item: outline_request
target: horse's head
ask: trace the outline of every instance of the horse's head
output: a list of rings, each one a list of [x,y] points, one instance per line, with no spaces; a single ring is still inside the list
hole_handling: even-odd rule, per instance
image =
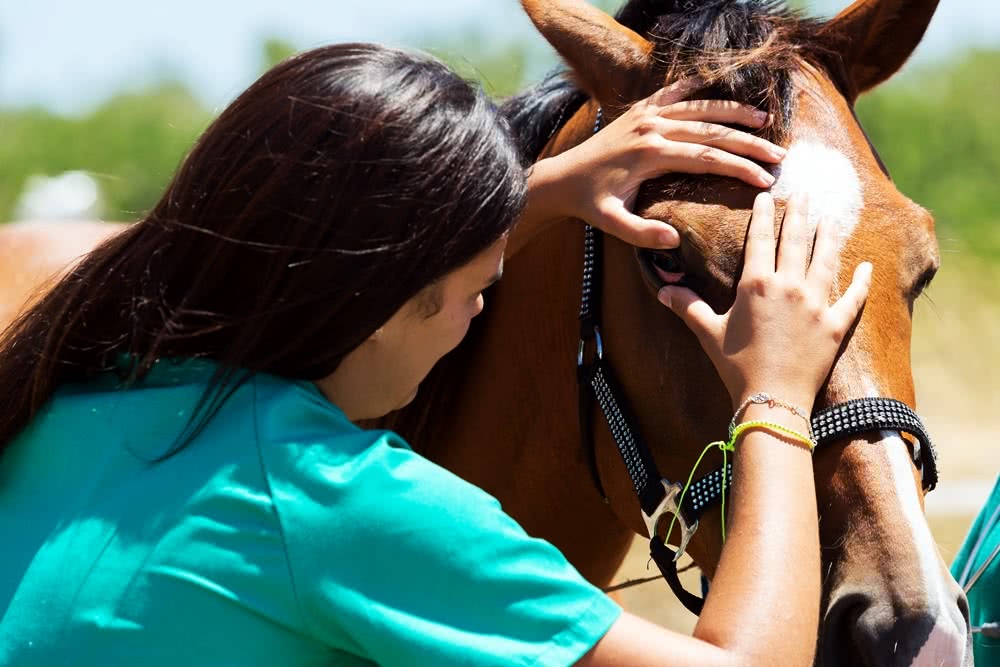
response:
[[[936,0],[860,0],[829,22],[805,20],[764,0],[737,0],[696,3],[674,0],[633,0],[615,20],[578,1],[524,0],[529,15],[572,68],[574,77],[592,97],[547,145],[550,154],[586,139],[600,105],[606,117],[677,76],[700,75],[709,84],[704,95],[751,103],[774,114],[766,133],[789,149],[772,191],[780,203],[796,190],[810,194],[812,220],[826,215],[839,225],[843,242],[838,284],[846,287],[857,264],[866,259],[874,263],[873,285],[864,313],[841,354],[816,406],[869,396],[891,397],[915,405],[909,355],[912,305],[937,268],[939,259],[931,215],[898,191],[853,113],[854,100],[898,70],[919,42],[937,4]],[[824,565],[824,614],[821,659],[826,664],[956,664],[967,660],[967,604],[939,555],[923,515],[919,448],[896,432],[875,432],[817,451],[815,465]],[[732,412],[729,397],[693,335],[654,298],[657,287],[679,276],[721,312],[731,305],[755,190],[733,180],[668,176],[645,184],[636,204],[641,216],[669,221],[682,233],[682,247],[666,253],[639,252],[611,238],[606,244],[603,312],[604,348],[615,365],[639,427],[652,447],[660,469],[673,479],[684,479],[704,444],[721,436]],[[640,533],[645,533],[629,478],[602,428],[598,465],[615,510]],[[717,511],[705,519],[689,550],[702,569],[711,575],[721,550]]]

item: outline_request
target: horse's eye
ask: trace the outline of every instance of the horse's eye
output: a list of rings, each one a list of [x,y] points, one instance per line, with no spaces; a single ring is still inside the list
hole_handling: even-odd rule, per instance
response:
[[[933,280],[937,271],[937,267],[929,269],[922,274],[912,289],[910,295],[911,299],[915,299],[921,295],[929,286]]]
[[[682,266],[680,253],[676,250],[670,250],[668,251],[658,251],[651,253],[652,257],[652,261],[655,266],[662,271],[668,273],[681,273],[684,271]]]

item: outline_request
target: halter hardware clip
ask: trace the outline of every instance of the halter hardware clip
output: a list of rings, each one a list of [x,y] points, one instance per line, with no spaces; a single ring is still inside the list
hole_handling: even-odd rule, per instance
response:
[[[596,359],[600,360],[603,359],[603,340],[601,336],[599,327],[595,325],[592,329],[596,347]],[[582,367],[584,363],[584,354],[586,343],[586,339],[581,337],[578,348],[577,363],[577,367]]]
[[[662,518],[676,516],[676,521],[681,530],[680,545],[673,557],[675,563],[685,553],[689,542],[700,525],[697,519],[693,524],[689,524],[680,510],[679,501],[683,489],[680,483],[672,483],[665,479],[659,480],[664,488],[664,497],[650,516],[643,510],[642,514],[650,539],[657,539],[657,529]]]

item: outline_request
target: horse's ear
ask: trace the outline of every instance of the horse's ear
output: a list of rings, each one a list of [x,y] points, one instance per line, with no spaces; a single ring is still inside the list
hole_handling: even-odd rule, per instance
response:
[[[848,79],[847,97],[852,104],[859,95],[885,81],[901,68],[922,38],[938,4],[938,0],[858,0],[827,23],[820,31],[820,41],[833,52],[840,53]]]
[[[637,33],[622,25],[603,12],[582,0],[521,0],[523,7],[537,28],[571,67],[582,87],[604,105],[613,106],[629,102],[638,96],[649,70],[653,45]]]

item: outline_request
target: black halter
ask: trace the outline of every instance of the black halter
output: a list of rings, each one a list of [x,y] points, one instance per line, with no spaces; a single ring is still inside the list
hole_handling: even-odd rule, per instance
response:
[[[636,429],[618,382],[604,355],[604,347],[600,329],[600,294],[602,282],[602,233],[589,225],[585,227],[583,274],[580,319],[581,329],[577,360],[579,395],[579,413],[581,436],[595,485],[603,499],[607,500],[597,465],[594,435],[591,428],[594,402],[599,406],[623,460],[636,492],[650,539],[651,556],[672,590],[685,607],[696,614],[700,613],[704,599],[686,591],[680,583],[676,564],[697,529],[700,515],[720,502],[723,485],[723,473],[721,466],[694,482],[678,508],[682,485],[661,476],[649,449]],[[922,466],[922,484],[925,491],[931,491],[937,484],[936,454],[930,438],[919,417],[905,404],[895,399],[873,397],[855,399],[828,407],[812,414],[812,428],[818,447],[862,433],[886,430],[907,432],[919,441]],[[658,537],[657,532],[662,518],[676,515],[681,532],[679,547],[675,550]],[[601,130],[602,110],[598,109],[593,133]],[[724,484],[728,487],[732,480],[731,464],[726,471]],[[594,347],[593,357],[588,363],[585,358],[588,347]]]

